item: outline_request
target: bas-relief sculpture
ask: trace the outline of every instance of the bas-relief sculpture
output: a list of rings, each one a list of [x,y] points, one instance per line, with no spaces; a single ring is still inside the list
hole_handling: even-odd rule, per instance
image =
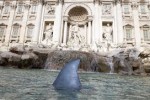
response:
[[[47,14],[54,15],[55,11],[55,10],[52,4],[47,4]]]
[[[105,15],[111,15],[112,11],[112,7],[111,4],[104,4],[103,7],[102,14]]]

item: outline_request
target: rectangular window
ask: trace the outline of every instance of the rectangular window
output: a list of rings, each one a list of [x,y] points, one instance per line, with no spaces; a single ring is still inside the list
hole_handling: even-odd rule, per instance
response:
[[[128,41],[132,41],[132,29],[130,28],[126,28],[126,40]]]
[[[23,5],[18,5],[17,12],[18,13],[22,13],[23,11]]]
[[[7,3],[4,8],[4,14],[8,14],[9,10],[9,5]]]
[[[5,29],[5,27],[0,27],[0,38],[3,37]]]
[[[144,5],[140,5],[140,9],[142,14],[145,14],[146,12],[146,6]]]
[[[32,34],[34,26],[33,28],[33,26],[29,26],[27,32],[27,38],[32,38]]]
[[[35,13],[36,11],[36,7],[37,7],[34,3],[31,8],[31,13]]]
[[[144,41],[150,41],[150,31],[148,29],[144,29],[143,32],[144,37]]]
[[[124,12],[125,14],[129,14],[130,13],[129,6],[130,5],[124,5]]]
[[[14,26],[13,29],[12,37],[15,38],[17,38],[19,33],[19,26]]]

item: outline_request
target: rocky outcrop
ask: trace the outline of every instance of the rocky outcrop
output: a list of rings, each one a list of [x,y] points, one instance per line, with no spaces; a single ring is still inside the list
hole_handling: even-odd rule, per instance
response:
[[[149,60],[150,59],[146,60],[149,55],[150,52],[146,51],[139,52],[136,48],[131,48],[115,50],[111,52],[104,53],[86,52],[77,51],[59,50],[50,50],[47,48],[41,48],[33,46],[32,47],[26,46],[15,46],[17,47],[13,47],[7,52],[1,52],[0,55],[0,65],[7,66],[13,66],[19,68],[38,68],[54,70],[60,70],[64,65],[64,64],[73,59],[79,58],[80,60],[81,58],[81,63],[79,69],[81,71],[87,71],[100,72],[113,73],[117,73],[131,75],[146,75],[145,70],[146,68],[146,72],[150,72],[149,65],[145,66],[145,63],[150,65]]]
[[[12,47],[8,50],[10,51],[4,52],[3,51],[0,55],[0,65],[5,66],[10,66],[18,68],[44,68],[44,64],[47,57],[47,54],[46,54],[42,52],[39,51],[41,50],[35,50],[35,51],[30,47],[16,46],[18,47]]]
[[[141,55],[139,55],[142,60],[143,65],[146,72],[149,73],[150,73],[150,46],[145,46],[140,54]]]

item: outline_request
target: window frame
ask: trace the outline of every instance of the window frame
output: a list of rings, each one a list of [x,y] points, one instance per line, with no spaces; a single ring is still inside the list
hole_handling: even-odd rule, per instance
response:
[[[146,41],[150,41],[150,27],[148,26],[143,26],[143,30],[142,28],[143,34],[143,40]],[[146,31],[147,31],[147,33],[143,32]]]
[[[14,26],[13,24],[12,35],[11,37],[14,38],[18,38],[21,26],[19,24],[15,24]],[[14,31],[16,31],[15,28],[17,28],[17,33],[14,34]]]
[[[6,25],[0,25],[0,37],[1,39],[4,35],[5,36],[6,29]],[[1,35],[1,29],[3,29],[3,33]]]
[[[26,38],[32,38],[33,31],[35,26],[33,24],[29,24],[27,27]],[[29,29],[32,29],[32,31],[30,30],[29,32]],[[32,33],[29,33],[30,32]]]

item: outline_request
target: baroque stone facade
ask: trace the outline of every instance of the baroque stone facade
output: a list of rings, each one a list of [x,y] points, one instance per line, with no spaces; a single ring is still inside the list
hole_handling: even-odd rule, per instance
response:
[[[105,51],[125,45],[128,46],[134,46],[139,47],[145,44],[150,44],[150,0],[73,0],[15,0],[0,0],[0,46],[10,47],[16,45],[26,45],[37,44],[46,46],[51,47],[56,47],[60,49],[86,50],[89,49],[96,51],[101,50]]]

